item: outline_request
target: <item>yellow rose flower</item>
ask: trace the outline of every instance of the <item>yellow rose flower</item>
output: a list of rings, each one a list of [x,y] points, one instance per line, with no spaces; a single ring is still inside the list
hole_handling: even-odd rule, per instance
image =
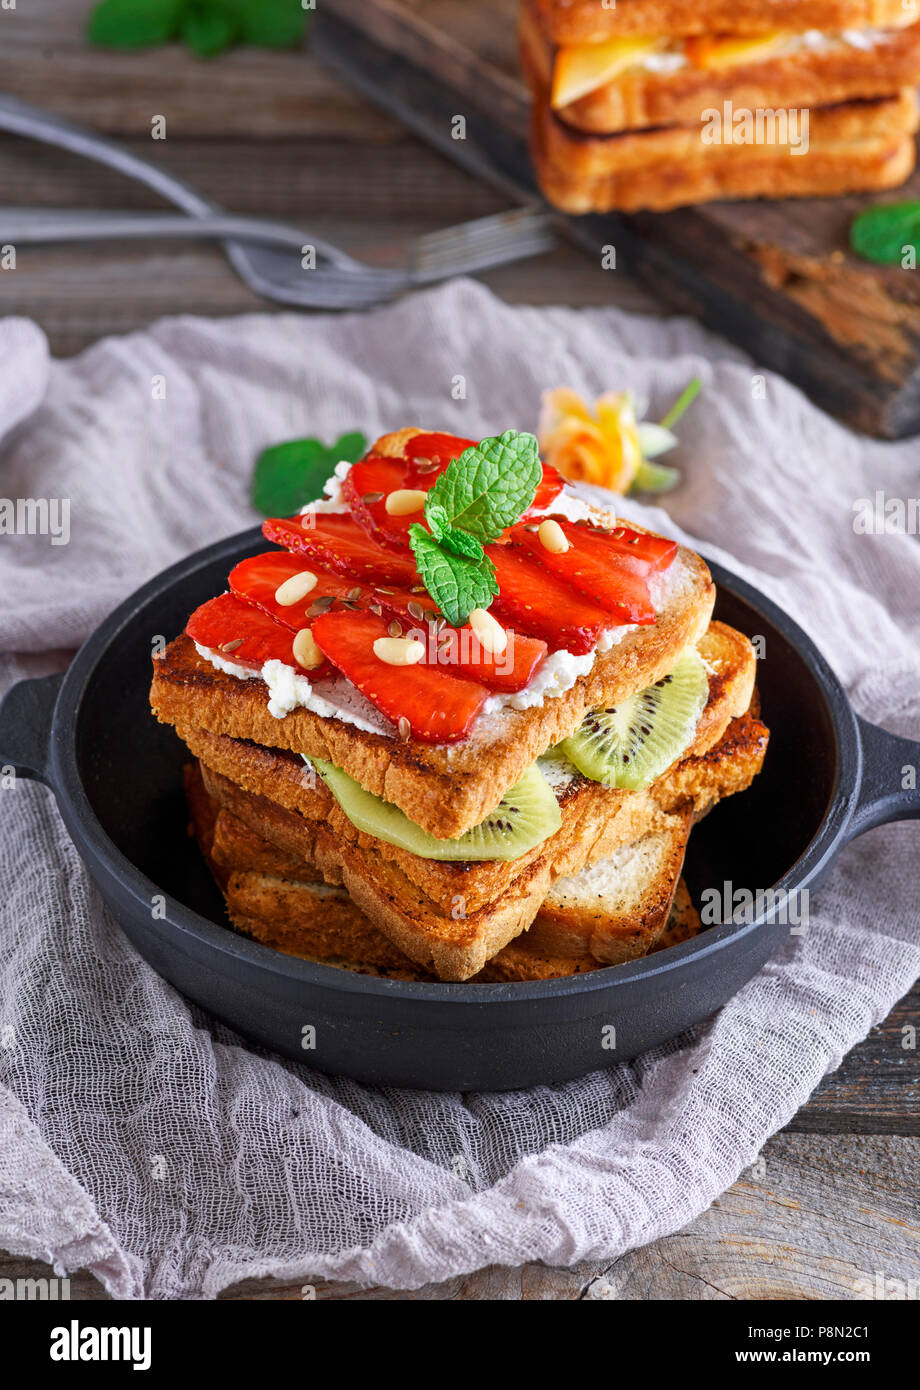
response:
[[[544,393],[538,432],[541,455],[546,463],[554,467],[566,478],[602,486],[619,493],[625,493],[633,483],[643,458],[633,400],[630,392],[606,393],[597,399],[593,411],[575,390],[563,387]]]

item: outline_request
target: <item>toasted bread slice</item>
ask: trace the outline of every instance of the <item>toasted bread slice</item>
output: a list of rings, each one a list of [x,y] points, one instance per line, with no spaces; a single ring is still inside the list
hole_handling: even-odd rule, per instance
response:
[[[288,854],[311,856],[316,824],[323,824],[340,839],[374,851],[400,869],[433,903],[436,911],[449,914],[462,896],[468,911],[477,911],[508,890],[515,878],[543,858],[550,857],[560,873],[575,873],[588,861],[632,839],[651,826],[658,811],[669,812],[692,794],[717,800],[723,793],[725,777],[737,778],[739,763],[716,759],[703,766],[694,761],[716,747],[733,720],[747,710],[751,700],[756,663],[749,639],[724,624],[713,622],[697,647],[710,667],[709,700],[692,744],[678,762],[644,793],[607,789],[577,774],[570,766],[560,777],[558,762],[554,767],[556,789],[564,824],[556,834],[517,860],[467,863],[424,859],[357,831],[319,778],[305,776],[303,761],[292,754],[260,748],[205,731],[180,727],[179,732],[192,753],[203,761],[210,793],[260,835],[275,842]],[[748,734],[756,762],[759,744],[752,730]],[[685,764],[686,780],[678,772]]]
[[[229,918],[238,929],[282,952],[366,973],[404,979],[434,979],[381,933],[343,890],[317,884],[304,877],[310,866],[292,866],[300,876],[288,879],[274,871],[280,866],[273,846],[259,839],[229,813],[219,809],[208,796],[198,768],[191,764],[186,770],[186,786],[193,826],[203,851],[225,893]],[[544,942],[529,941],[527,932],[495,955],[475,978],[480,981],[551,979],[598,969],[603,963],[588,954],[552,953]],[[619,891],[615,903],[621,930],[628,935],[630,907],[637,925],[650,923],[659,910],[663,887],[659,881],[645,886],[638,875],[632,875],[628,891]],[[684,885],[680,884],[668,925],[659,929],[653,949],[687,938],[700,925]],[[668,902],[674,895],[674,882],[667,889]],[[589,910],[596,918],[597,904],[592,899]]]
[[[751,34],[776,31],[801,32],[812,30],[834,31],[867,27],[894,28],[909,25],[916,21],[916,12],[900,0],[768,0],[707,0],[701,4],[690,4],[685,0],[622,0],[612,5],[601,4],[598,0],[532,0],[543,31],[556,44],[592,43],[629,35],[650,35]]]
[[[649,953],[667,924],[695,814],[691,807],[673,815],[665,828],[651,832],[571,876],[556,877],[527,935],[528,946],[561,955],[588,956],[612,965]]]
[[[564,59],[541,29],[534,0],[525,0],[520,11],[520,41],[523,70],[531,86],[540,91],[553,91],[553,107],[566,124],[579,130],[599,134],[680,125],[698,127],[705,111],[730,100],[735,109],[811,108],[883,96],[920,82],[920,23],[887,32],[883,42],[861,47],[842,37],[819,46],[796,43],[794,35],[777,35],[778,49],[751,46],[751,53],[723,67],[705,68],[684,59],[681,67],[665,61],[658,67],[636,63],[612,79],[603,80],[603,62],[593,64],[599,83],[568,100],[559,77]],[[681,61],[682,39],[670,40],[669,55]]]
[[[597,135],[571,129],[552,111],[542,94],[535,105],[535,119],[538,127],[537,142],[544,159],[571,180],[587,184],[605,179],[647,177],[655,169],[679,167],[704,171],[710,165],[729,168],[734,162],[751,170],[762,162],[782,178],[786,164],[808,167],[828,155],[887,150],[902,137],[916,132],[918,119],[916,92],[905,88],[894,95],[815,109],[810,112],[807,147],[797,154],[791,152],[802,139],[803,128],[798,121],[778,120],[775,124],[776,140],[741,143],[706,143],[699,123]]]
[[[479,717],[466,741],[446,747],[399,739],[396,733],[369,732],[343,720],[296,708],[279,720],[268,712],[266,685],[258,678],[243,680],[214,669],[185,634],[173,641],[155,661],[149,701],[159,721],[326,759],[399,808],[424,829],[441,838],[456,838],[483,820],[540,754],[578,728],[590,708],[613,704],[670,672],[684,647],[699,640],[709,625],[715,592],[707,566],[694,552],[682,547],[661,580],[661,595],[656,624],[629,630],[615,646],[597,656],[590,671],[577,678],[572,688],[529,709],[506,708]],[[395,440],[419,431],[406,431],[380,439],[374,447],[379,452],[395,448]],[[613,514],[597,512],[598,524],[617,525]]]
[[[574,177],[547,158],[537,129],[532,153],[538,181],[547,200],[563,211],[575,215],[611,212],[665,211],[709,201],[769,197],[774,198],[823,197],[896,188],[907,180],[915,167],[916,153],[914,137],[906,135],[890,143],[876,139],[827,149],[812,149],[802,158],[790,158],[787,154],[746,162],[737,158],[727,146],[712,146],[713,154],[708,158],[682,164],[652,166],[622,174],[609,174],[590,180]]]

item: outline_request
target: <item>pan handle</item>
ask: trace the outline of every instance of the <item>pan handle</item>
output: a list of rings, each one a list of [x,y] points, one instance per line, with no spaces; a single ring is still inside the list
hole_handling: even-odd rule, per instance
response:
[[[847,838],[852,839],[875,826],[909,818],[920,818],[920,743],[888,732],[857,715],[862,767],[859,792],[856,805],[847,830]]]
[[[52,722],[55,705],[63,678],[63,672],[44,677],[24,680],[11,687],[0,706],[0,767],[12,766],[18,776],[35,779],[50,786],[50,746]]]

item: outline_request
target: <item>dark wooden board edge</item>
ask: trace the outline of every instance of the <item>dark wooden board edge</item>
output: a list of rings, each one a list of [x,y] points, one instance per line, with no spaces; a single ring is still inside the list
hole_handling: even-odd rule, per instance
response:
[[[616,246],[618,268],[650,285],[663,299],[750,352],[758,363],[782,373],[823,408],[864,433],[898,439],[920,430],[920,360],[899,379],[880,375],[855,352],[844,351],[814,316],[769,284],[749,248],[723,238],[713,254],[714,227],[698,208],[661,215],[558,217],[559,231],[599,261],[603,246]],[[355,0],[326,0],[316,13],[312,42],[316,54],[350,84],[471,173],[491,183],[510,198],[530,203],[541,196],[533,178],[526,138],[526,95],[503,73],[457,46],[452,46],[429,25],[390,0],[355,5]],[[451,118],[461,112],[466,119],[466,139],[451,138]]]

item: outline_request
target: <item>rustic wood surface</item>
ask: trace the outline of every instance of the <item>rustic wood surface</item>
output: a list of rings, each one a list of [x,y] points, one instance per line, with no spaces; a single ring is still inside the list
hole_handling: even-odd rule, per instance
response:
[[[509,201],[438,154],[330,76],[309,53],[272,54],[240,49],[206,65],[177,49],[117,55],[91,51],[81,35],[90,0],[31,0],[14,10],[0,9],[0,88],[113,135],[158,160],[231,209],[287,219],[359,250],[388,235],[408,235],[505,208]],[[854,1271],[882,1270],[903,1280],[920,1278],[917,1205],[920,1078],[916,1052],[903,1047],[905,1027],[920,1025],[920,991],[913,992],[825,1083],[784,1133],[767,1144],[763,1176],[747,1175],[686,1230],[604,1267],[492,1269],[408,1294],[317,1284],[320,1298],[505,1299],[850,1298]],[[15,273],[0,274],[0,312],[27,314],[44,326],[56,354],[72,354],[105,333],[130,331],[170,312],[224,315],[254,310],[275,312],[241,285],[218,250],[206,248],[112,245],[103,248],[32,248],[20,255]],[[0,185],[8,205],[137,208],[157,205],[149,193],[90,163],[0,135]],[[549,255],[484,276],[496,292],[513,302],[615,303],[646,312],[661,311],[659,303],[622,271],[609,275],[575,248],[563,244]],[[300,1299],[300,1286],[238,1285],[224,1297]],[[0,1255],[0,1277],[29,1277],[42,1269],[31,1262]],[[470,43],[476,36],[475,8],[437,0],[467,26]],[[87,1275],[72,1279],[73,1297],[104,1297],[103,1290]],[[151,117],[167,116],[167,141],[150,142]],[[499,71],[509,58],[498,42],[492,54]]]
[[[920,429],[920,281],[898,268],[871,266],[848,253],[847,235],[851,218],[879,196],[715,203],[661,214],[564,218],[567,232],[598,262],[605,247],[615,246],[618,263],[663,294],[672,306],[691,313],[751,351],[763,364],[785,373],[823,406],[861,430],[891,437]],[[526,190],[534,187],[527,147],[529,97],[516,75],[515,0],[470,0],[460,7],[449,0],[325,0],[314,41],[354,82],[458,159],[481,160]],[[450,125],[456,112],[465,115],[465,139],[454,140]],[[897,195],[916,198],[920,187],[918,171]]]

